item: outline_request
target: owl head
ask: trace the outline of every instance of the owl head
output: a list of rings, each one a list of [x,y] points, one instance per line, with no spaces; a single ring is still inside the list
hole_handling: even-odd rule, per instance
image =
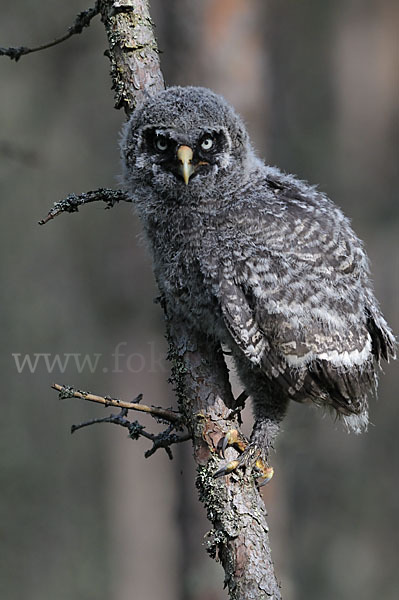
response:
[[[123,133],[122,148],[122,157],[125,183],[130,191],[136,195],[139,190],[145,188],[154,190],[164,197],[181,199],[190,196],[202,195],[216,185],[230,186],[233,180],[241,179],[246,171],[248,161],[253,155],[247,132],[240,118],[223,98],[206,88],[194,87],[171,87],[150,98],[135,110]]]

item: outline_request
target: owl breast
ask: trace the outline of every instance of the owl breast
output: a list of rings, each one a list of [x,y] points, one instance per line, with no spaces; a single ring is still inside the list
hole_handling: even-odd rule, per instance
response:
[[[208,225],[204,224],[201,218],[195,219],[184,219],[181,214],[173,223],[173,232],[167,226],[161,233],[158,229],[156,237],[151,235],[153,247],[155,275],[174,317],[183,320],[193,328],[221,340],[228,338],[220,307],[215,294],[215,280],[209,270],[203,267],[211,262],[206,258],[211,253],[215,254],[215,241]],[[213,243],[209,243],[209,237],[213,239]]]

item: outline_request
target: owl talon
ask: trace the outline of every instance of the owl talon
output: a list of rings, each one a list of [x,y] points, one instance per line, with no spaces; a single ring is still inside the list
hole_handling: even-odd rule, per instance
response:
[[[274,472],[273,467],[269,467],[261,455],[261,450],[248,442],[244,436],[236,429],[231,429],[226,434],[218,443],[218,448],[223,458],[225,458],[225,449],[230,446],[235,448],[241,455],[238,459],[232,460],[215,472],[214,479],[231,473],[237,470],[240,466],[248,467],[255,472],[258,487],[261,487],[269,482],[273,476]]]
[[[242,434],[236,429],[230,429],[226,434],[218,443],[218,448],[223,458],[225,457],[225,451],[229,446],[237,449],[240,453],[244,452],[245,448],[248,446],[248,442]]]
[[[258,458],[254,466],[255,473],[257,485],[260,488],[267,484],[273,477],[274,471],[273,467],[268,467],[262,459]],[[250,466],[246,464],[246,460],[241,458],[229,462],[214,473],[213,477],[217,478],[228,475],[233,472],[237,471],[238,467],[243,466]]]
[[[266,464],[258,459],[256,466],[261,472],[261,475],[257,478],[256,482],[258,487],[262,487],[268,483],[272,478],[274,474],[274,470],[273,467],[267,467]],[[262,462],[262,466],[258,465],[258,462]]]
[[[213,475],[214,479],[228,474],[236,470],[239,465],[239,460],[232,460],[221,468],[216,471]]]

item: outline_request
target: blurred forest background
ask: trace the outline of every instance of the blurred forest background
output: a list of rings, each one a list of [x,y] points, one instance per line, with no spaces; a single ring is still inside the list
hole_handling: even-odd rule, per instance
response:
[[[146,441],[131,442],[123,429],[103,424],[69,435],[70,424],[106,414],[103,409],[74,400],[59,402],[49,385],[54,381],[129,400],[142,391],[146,402],[170,407],[174,399],[166,383],[162,313],[152,301],[156,294],[150,261],[140,240],[140,224],[127,203],[108,211],[96,204],[85,207],[78,215],[64,215],[41,228],[37,223],[57,199],[101,186],[116,187],[119,167],[118,136],[125,115],[113,109],[104,28],[98,17],[84,33],[53,49],[24,57],[17,63],[0,58],[1,312],[2,402],[0,444],[0,597],[6,600],[224,600],[222,568],[207,557],[203,544],[207,523],[196,496],[190,447],[176,448],[172,463],[163,452],[145,461]],[[393,329],[399,333],[398,204],[398,3],[394,0],[203,0],[150,0],[167,84],[205,85],[224,95],[244,117],[257,150],[266,161],[318,184],[345,210],[369,251],[378,298]],[[286,600],[394,600],[399,590],[399,507],[398,365],[393,363],[381,381],[379,399],[371,404],[372,427],[366,436],[347,435],[340,425],[310,407],[292,405],[274,455],[275,478],[263,491],[269,515],[274,560]],[[0,46],[37,45],[63,34],[78,12],[88,7],[86,0],[55,1],[2,0],[0,15]],[[32,369],[17,363],[28,354],[34,362],[39,353],[70,360],[65,368],[56,364],[47,368],[43,356]],[[79,367],[74,360],[99,355],[97,368]],[[116,347],[123,356],[115,365]],[[141,420],[154,430],[154,422]]]

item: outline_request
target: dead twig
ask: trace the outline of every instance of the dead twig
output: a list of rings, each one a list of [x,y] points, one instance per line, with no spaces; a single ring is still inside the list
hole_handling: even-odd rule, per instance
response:
[[[144,405],[139,403],[142,398],[142,394],[141,394],[135,398],[135,402],[128,402],[107,396],[98,396],[82,390],[77,390],[70,386],[56,384],[52,384],[52,388],[58,391],[60,399],[75,398],[97,403],[107,406],[112,406],[129,410],[133,410],[146,413],[151,415],[155,418],[174,424],[176,426],[183,425],[183,419],[181,413],[169,409],[165,409],[158,407]]]
[[[99,189],[86,192],[78,195],[74,194],[70,194],[64,199],[54,204],[53,208],[48,212],[47,216],[38,222],[39,225],[43,225],[63,212],[69,212],[67,213],[77,212],[82,205],[92,202],[100,201],[106,203],[106,207],[107,209],[111,208],[120,201],[128,202],[132,202],[131,197],[121,190],[114,190],[106,188],[99,188]]]
[[[7,56],[12,60],[18,61],[21,57],[21,56],[47,49],[65,41],[74,35],[79,34],[83,31],[83,29],[89,26],[91,21],[99,12],[99,2],[97,1],[94,7],[81,12],[77,16],[73,25],[69,27],[67,33],[60,37],[50,42],[31,48],[23,46],[4,48],[0,48],[0,56]]]
[[[129,409],[125,407],[116,415],[112,414],[106,417],[93,419],[76,425],[72,425],[71,429],[71,433],[88,426],[100,423],[112,423],[127,428],[131,439],[137,439],[141,436],[151,441],[154,446],[145,452],[145,458],[152,456],[158,449],[163,448],[171,460],[173,457],[170,446],[177,443],[181,443],[193,439],[189,433],[178,435],[172,431],[177,427],[174,423],[170,424],[166,430],[158,434],[153,434],[146,431],[144,426],[137,421],[131,421],[126,417]]]

